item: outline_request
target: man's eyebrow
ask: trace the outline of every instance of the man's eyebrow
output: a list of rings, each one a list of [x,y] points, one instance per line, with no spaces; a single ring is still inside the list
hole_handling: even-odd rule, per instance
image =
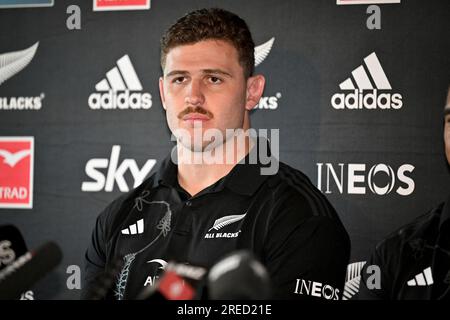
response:
[[[200,71],[204,74],[218,74],[227,76],[232,77],[232,76],[230,73],[220,69],[204,69]],[[184,70],[174,70],[169,72],[164,76],[169,77],[177,75],[184,75],[184,76],[189,74],[189,72]]]
[[[186,75],[190,73],[188,71],[178,70],[174,70],[170,72],[165,75],[167,77],[173,76],[176,75]]]
[[[450,114],[450,105],[447,105],[444,109],[444,117]]]
[[[229,73],[223,70],[219,69],[204,69],[201,71],[205,74],[219,74],[231,77],[233,76]]]

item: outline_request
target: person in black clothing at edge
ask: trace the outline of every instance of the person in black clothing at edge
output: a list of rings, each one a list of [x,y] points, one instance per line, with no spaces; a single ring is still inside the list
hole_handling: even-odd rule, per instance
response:
[[[166,32],[161,40],[161,64],[163,73],[159,80],[160,95],[169,127],[177,142],[174,152],[163,161],[157,171],[136,188],[112,202],[97,218],[90,244],[85,254],[85,270],[81,297],[86,299],[95,287],[95,281],[115,259],[123,259],[123,265],[116,282],[106,295],[106,299],[135,299],[141,291],[160,275],[169,260],[209,268],[222,257],[237,250],[249,250],[266,267],[272,283],[273,299],[299,299],[310,298],[339,299],[342,293],[350,250],[349,237],[333,207],[303,173],[280,162],[269,151],[271,167],[277,167],[269,174],[264,173],[267,163],[262,163],[259,154],[261,139],[241,134],[250,128],[249,113],[262,97],[265,81],[263,75],[254,75],[254,43],[246,22],[232,13],[219,8],[196,10],[180,18]],[[233,160],[223,164],[193,163],[186,160],[212,150],[219,154],[232,145]],[[203,134],[212,128],[219,132],[226,138],[199,142],[192,137],[198,129]],[[236,148],[236,140],[244,141],[244,148]],[[235,133],[230,135],[227,130],[233,129]],[[256,154],[257,161],[250,160]]]
[[[445,202],[441,203],[427,213],[420,216],[411,222],[403,226],[383,240],[377,245],[363,269],[359,293],[355,298],[362,300],[450,300],[450,196]],[[444,133],[445,153],[448,167],[450,163],[450,87],[448,88],[446,105],[444,109]],[[381,272],[380,287],[366,284],[370,275],[366,271],[370,265],[378,266]]]

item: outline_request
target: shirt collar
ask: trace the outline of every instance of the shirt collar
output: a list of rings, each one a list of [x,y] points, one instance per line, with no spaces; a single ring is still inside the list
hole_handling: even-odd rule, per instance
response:
[[[162,185],[170,187],[176,186],[177,182],[177,166],[172,160],[174,154],[176,157],[176,148],[172,148],[170,153],[161,163],[157,172],[156,172],[152,187],[154,188]]]
[[[268,165],[273,165],[274,161],[279,162],[271,153],[268,141],[259,137],[255,142],[255,144],[248,154],[238,163],[233,168],[229,173],[207,189],[208,192],[218,192],[226,188],[236,193],[249,196],[254,194],[265,180],[268,178],[268,174],[262,174],[262,170],[266,165],[266,160],[262,164],[260,154],[258,151],[262,149],[263,154],[269,159]],[[177,175],[178,170],[177,166],[172,160],[171,154],[176,155],[176,148],[173,148],[171,153],[163,160],[157,172],[153,181],[153,188],[162,185],[174,188],[178,186]],[[266,149],[262,148],[263,144],[266,144]]]

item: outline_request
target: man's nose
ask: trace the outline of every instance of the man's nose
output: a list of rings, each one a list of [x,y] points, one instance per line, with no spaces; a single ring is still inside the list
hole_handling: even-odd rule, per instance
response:
[[[186,104],[191,105],[203,105],[204,101],[204,98],[202,84],[200,80],[192,80],[190,84],[189,85],[185,99]]]

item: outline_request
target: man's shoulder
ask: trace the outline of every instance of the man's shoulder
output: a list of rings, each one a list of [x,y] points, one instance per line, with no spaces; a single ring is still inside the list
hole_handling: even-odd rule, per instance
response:
[[[324,194],[314,186],[306,174],[301,171],[279,161],[279,169],[277,173],[269,177],[267,182],[267,186],[273,198],[279,203],[283,203],[283,207],[296,209],[300,213],[309,215],[311,217],[328,217],[334,219],[338,218],[335,210]]]
[[[311,241],[318,241],[322,243],[329,241],[333,242],[337,246],[344,249],[346,254],[350,252],[350,240],[348,234],[337,213],[324,194],[312,184],[309,178],[303,172],[288,165],[280,162],[278,172],[268,178],[266,182],[267,188],[262,194],[267,198],[262,205],[268,213],[268,223],[271,241],[275,243],[286,241],[286,238],[296,239],[296,242],[301,243],[301,238],[306,237]]]
[[[437,228],[439,219],[444,203],[440,203],[432,209],[421,215],[415,218],[411,221],[401,226],[392,232],[376,245],[376,250],[381,254],[396,252],[401,252],[404,246],[410,246],[421,245],[426,239],[424,238],[435,235],[432,229]]]

